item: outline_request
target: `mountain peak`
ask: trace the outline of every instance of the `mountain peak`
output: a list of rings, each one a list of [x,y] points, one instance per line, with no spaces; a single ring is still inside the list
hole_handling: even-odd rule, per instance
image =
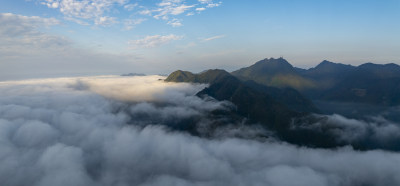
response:
[[[350,65],[348,65],[340,63],[335,63],[327,60],[323,60],[322,62],[315,67],[310,69],[311,70],[316,69],[333,70],[343,70],[349,68],[354,68],[354,66]]]
[[[339,63],[335,63],[327,60],[324,60],[314,68],[328,67],[339,66],[350,66],[352,65],[347,65]]]
[[[190,82],[194,80],[195,79],[195,75],[192,73],[188,71],[177,70],[170,74],[165,80],[167,82]]]
[[[270,73],[268,74],[284,73],[282,74],[292,73],[295,71],[293,67],[288,61],[281,57],[279,58],[267,58],[263,60],[257,62],[248,68],[252,68],[253,69],[255,73]]]
[[[206,71],[205,71],[198,74],[194,74],[190,72],[186,71],[178,70],[170,74],[165,80],[165,81],[170,82],[184,82],[205,83],[210,83],[218,81],[224,78],[230,77],[234,77],[231,74],[224,70],[218,69],[211,69]]]
[[[313,86],[312,82],[306,79],[301,77],[299,73],[288,61],[281,57],[276,59],[274,58],[265,59],[257,62],[249,67],[243,68],[233,72],[231,74],[243,80],[253,80],[258,83],[269,86],[280,87],[292,87],[298,90],[302,89],[305,87],[309,87]]]
[[[324,60],[318,65],[324,65],[335,64],[337,63],[330,62],[332,61]]]
[[[261,60],[255,63],[254,65],[267,65],[271,68],[272,66],[272,68],[281,67],[279,68],[283,67],[292,68],[293,66],[285,59],[283,57],[277,58],[276,59],[271,57],[272,58],[266,58],[263,60]]]
[[[254,64],[248,67],[240,69],[231,73],[235,74],[233,75],[242,76],[256,76],[259,74],[261,74],[265,75],[272,76],[276,74],[293,74],[297,73],[293,66],[286,60],[282,57],[278,58],[274,58],[270,57],[272,58],[266,58],[257,62]]]
[[[315,78],[320,77],[320,78],[324,77],[328,77],[330,78],[334,77],[337,78],[342,76],[348,73],[355,68],[355,67],[351,65],[347,65],[339,63],[335,63],[327,60],[323,60],[322,62],[315,67],[301,73],[306,76]]]
[[[203,74],[221,74],[230,75],[229,72],[226,71],[222,69],[211,69],[204,71],[200,73],[200,75]]]

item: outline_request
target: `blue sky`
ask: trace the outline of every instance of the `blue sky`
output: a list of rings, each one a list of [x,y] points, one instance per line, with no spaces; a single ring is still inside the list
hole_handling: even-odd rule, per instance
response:
[[[324,1],[310,0],[255,0],[251,1],[237,0],[64,0],[2,0],[0,6],[0,79],[9,79],[31,77],[76,75],[115,74],[131,72],[156,73],[166,74],[177,69],[190,70],[196,72],[211,68],[221,68],[232,70],[249,65],[264,58],[282,56],[295,66],[306,68],[312,67],[325,59],[336,62],[357,65],[365,62],[384,63],[400,63],[400,0],[328,0]]]

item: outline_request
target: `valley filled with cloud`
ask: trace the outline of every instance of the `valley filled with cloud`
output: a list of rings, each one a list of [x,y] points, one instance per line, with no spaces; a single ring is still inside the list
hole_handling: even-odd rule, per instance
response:
[[[41,79],[0,82],[0,182],[4,185],[186,185],[360,185],[399,185],[400,153],[376,149],[365,151],[356,150],[349,146],[326,149],[296,146],[276,139],[273,132],[257,129],[257,125],[242,125],[240,120],[224,120],[223,115],[216,115],[214,111],[225,112],[236,108],[233,104],[227,101],[217,101],[209,97],[200,98],[195,94],[207,86],[205,84],[169,83],[163,81],[164,76],[141,76],[129,77],[107,76]],[[332,131],[339,139],[345,141],[364,140],[367,136],[375,141],[393,139],[398,139],[399,125],[376,117],[374,121],[364,121],[347,118],[339,115],[324,116],[327,123],[331,123]],[[225,124],[218,129],[213,129],[213,135],[205,136],[200,132],[216,122]],[[306,127],[323,130],[318,122]],[[267,137],[259,137],[261,133]],[[246,133],[240,136],[236,133]]]

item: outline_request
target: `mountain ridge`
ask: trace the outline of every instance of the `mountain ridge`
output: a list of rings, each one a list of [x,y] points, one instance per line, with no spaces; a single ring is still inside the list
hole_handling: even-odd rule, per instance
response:
[[[315,100],[336,101],[362,103],[393,106],[400,105],[400,87],[399,83],[400,75],[400,66],[394,63],[382,64],[365,63],[358,66],[347,65],[340,63],[336,63],[325,60],[320,63],[315,67],[307,69],[302,69],[294,67],[286,60],[282,58],[272,58],[259,61],[252,65],[232,72],[231,74],[243,80],[252,80],[263,85],[281,88],[293,88],[309,98]],[[263,70],[255,69],[261,66]],[[278,66],[284,66],[284,68],[275,68]],[[264,68],[270,68],[267,70]]]

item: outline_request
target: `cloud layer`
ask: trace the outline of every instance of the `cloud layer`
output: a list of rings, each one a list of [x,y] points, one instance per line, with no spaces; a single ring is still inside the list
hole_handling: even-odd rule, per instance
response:
[[[201,99],[193,95],[205,85],[198,85],[166,83],[158,80],[161,76],[139,77],[108,77],[65,78],[7,82],[0,83],[0,165],[0,182],[5,185],[165,185],[322,185],[400,185],[400,154],[382,151],[373,151],[359,152],[347,147],[333,150],[302,148],[279,142],[246,140],[233,137],[218,139],[208,139],[195,137],[185,133],[171,131],[164,126],[153,124],[140,125],[140,121],[146,121],[146,115],[160,118],[160,123],[173,117],[173,120],[180,120],[217,109],[226,108],[228,103],[224,103]]]
[[[364,119],[352,119],[336,114],[331,115],[313,115],[311,116],[317,118],[317,122],[304,122],[300,125],[293,126],[293,128],[300,129],[306,129],[318,132],[322,134],[333,136],[338,143],[347,144],[351,144],[363,148],[373,149],[378,148],[389,149],[399,151],[400,149],[400,124],[386,119],[384,115],[369,116]],[[392,112],[395,114],[399,114],[399,110],[390,109],[386,112]]]

